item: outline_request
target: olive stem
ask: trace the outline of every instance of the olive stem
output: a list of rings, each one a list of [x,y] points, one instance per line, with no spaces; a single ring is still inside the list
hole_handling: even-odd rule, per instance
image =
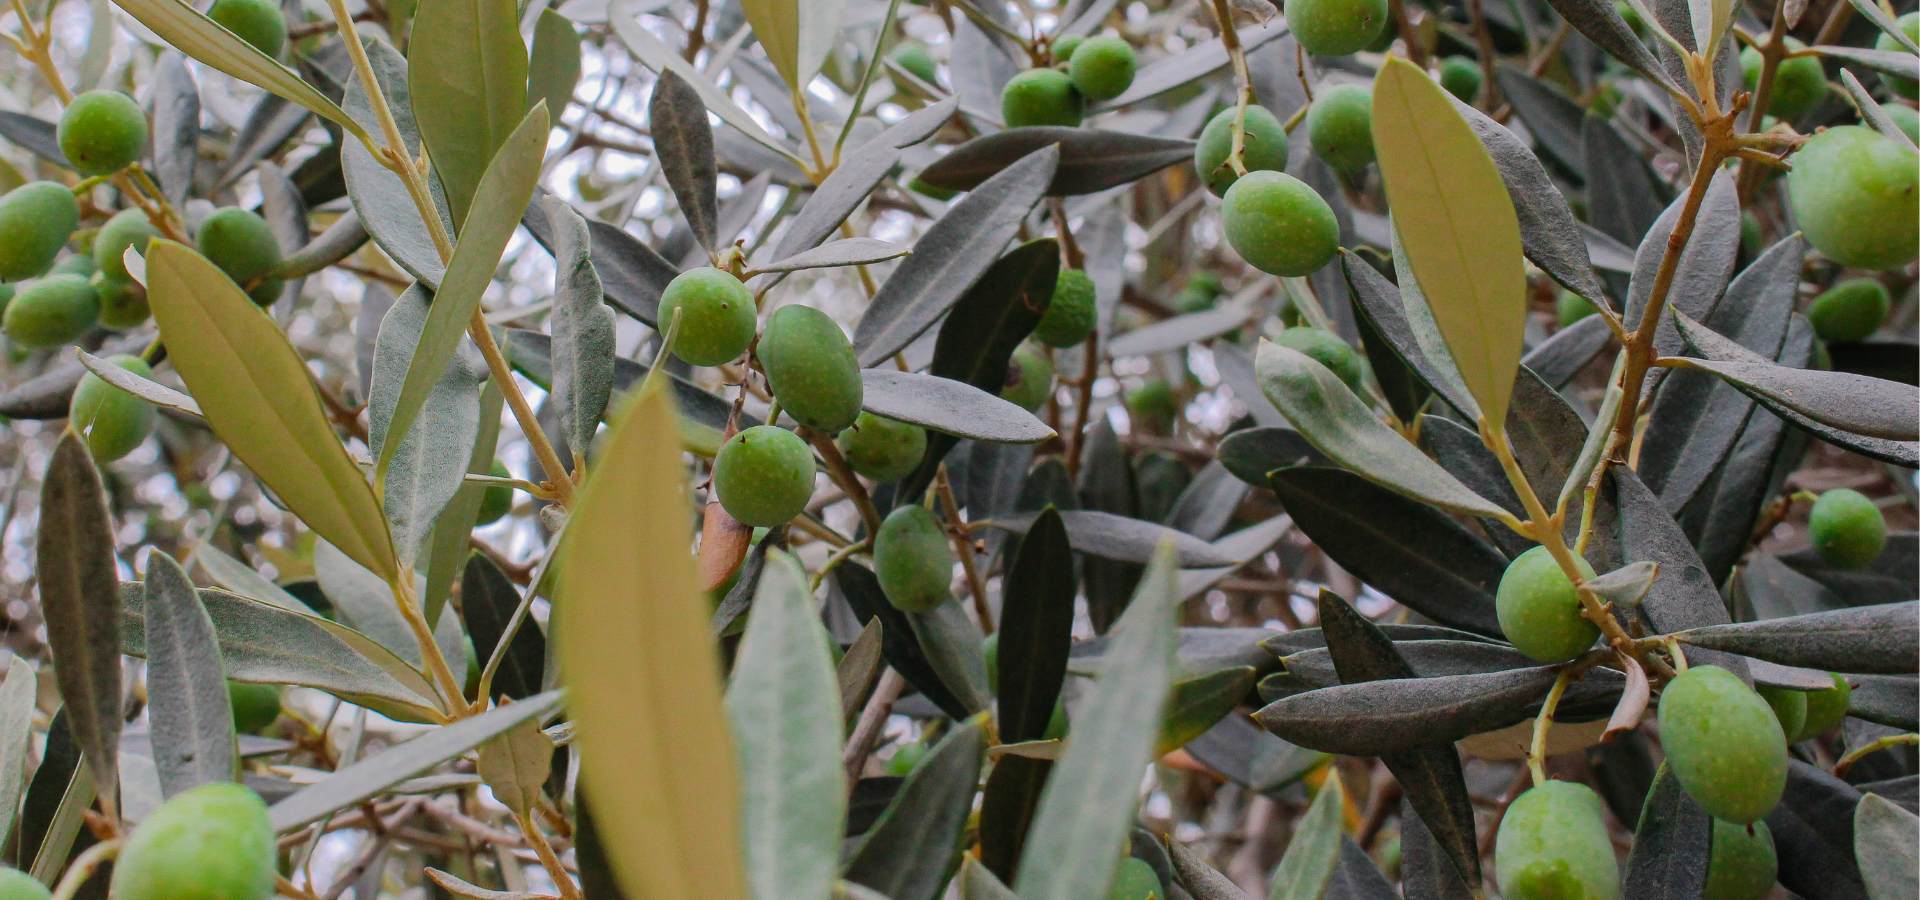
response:
[[[1884,736],[1850,751],[1834,764],[1833,773],[1836,777],[1844,776],[1850,768],[1862,758],[1878,751],[1902,745],[1920,745],[1920,732]]]
[[[977,568],[971,534],[960,514],[959,505],[953,491],[946,466],[943,462],[936,471],[935,487],[944,510],[950,539],[963,568],[978,619],[985,635],[994,634],[994,624],[986,597],[987,593],[984,578]]]
[[[432,628],[427,622],[411,583],[412,575],[410,569],[389,584],[403,618],[412,631],[430,675],[444,696],[444,707],[457,720],[467,712],[463,688],[452,672],[435,639]]]
[[[1212,9],[1219,26],[1222,43],[1233,65],[1238,96],[1232,128],[1228,164],[1238,177],[1248,172],[1243,159],[1246,113],[1253,100],[1253,90],[1249,67],[1226,0],[1212,0]]]
[[[810,580],[810,593],[817,592],[827,576],[853,555],[870,547],[871,537],[836,549],[813,575]]]
[[[84,884],[101,865],[117,857],[124,844],[124,839],[114,838],[94,845],[86,850],[71,863],[51,895],[51,900],[72,900]]]
[[[881,519],[868,492],[828,434],[802,425],[799,429],[800,434],[812,444],[826,466],[830,479],[843,490],[855,506],[870,535],[877,534],[881,523]],[[771,415],[768,422],[774,421]]]
[[[582,900],[582,895],[565,866],[554,851],[546,837],[527,814],[516,811],[511,814],[528,843],[558,889],[562,900]]]
[[[833,168],[837,168],[841,161],[843,148],[861,111],[870,86],[882,64],[882,54],[887,35],[892,32],[901,0],[890,0],[887,11],[876,33],[874,50],[857,89],[852,96],[847,119],[842,125],[833,144],[831,162]]]
[[[1545,765],[1547,737],[1559,704],[1567,688],[1579,675],[1580,667],[1576,665],[1568,665],[1560,671],[1544,701],[1540,713],[1536,715],[1531,744],[1527,759],[1528,768],[1535,784],[1546,782]]]
[[[1775,0],[1773,5],[1772,24],[1763,42],[1753,44],[1761,59],[1761,66],[1746,123],[1746,131],[1758,131],[1766,109],[1770,105],[1773,86],[1779,64],[1785,56],[1786,17],[1784,13],[1784,0]],[[1751,195],[1762,169],[1758,166],[1741,165],[1737,178],[1738,195],[1744,204],[1745,199]]]

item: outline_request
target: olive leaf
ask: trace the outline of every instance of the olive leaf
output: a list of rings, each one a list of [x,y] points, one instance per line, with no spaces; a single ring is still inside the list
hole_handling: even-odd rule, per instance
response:
[[[1205,77],[1226,66],[1231,58],[1220,39],[1214,38],[1191,46],[1178,53],[1142,67],[1127,90],[1119,96],[1094,107],[1091,112],[1127,107],[1168,92]],[[1236,29],[1242,52],[1250,55],[1271,42],[1288,34],[1290,29],[1283,20],[1276,18],[1263,24]]]
[[[0,841],[11,837],[17,823],[23,789],[26,785],[28,756],[33,735],[32,724],[38,683],[30,665],[17,656],[9,662],[5,682],[0,684]],[[42,757],[44,765],[51,755],[50,751]]]
[[[1135,563],[1149,563],[1164,545],[1172,547],[1181,566],[1210,566],[1235,565],[1238,561],[1207,542],[1190,535],[1159,524],[1096,510],[1066,510],[1058,513],[1065,526],[1074,550],[1105,559]],[[1017,534],[1026,534],[1039,518],[1039,514],[1017,514],[996,519],[993,527]]]
[[[552,334],[552,385],[554,402],[562,409],[567,444],[583,454],[591,443],[611,396],[615,363],[615,323],[612,311],[604,304],[602,285],[592,259],[590,228],[573,208],[560,199],[548,195],[535,201],[538,212],[545,215],[553,232],[552,249],[556,262],[553,314],[548,321]]]
[[[1611,56],[1643,76],[1670,90],[1679,91],[1679,86],[1648,50],[1646,43],[1627,25],[1614,4],[1608,0],[1546,0],[1565,20]]]
[[[421,136],[446,195],[455,225],[464,232],[469,211],[486,188],[482,182],[497,153],[506,146],[527,113],[528,56],[518,28],[517,7],[511,0],[422,0],[417,7],[407,53],[407,70],[413,110]]]
[[[1700,627],[1680,632],[1681,639],[1693,645],[1736,653],[1787,665],[1847,672],[1910,674],[1920,672],[1920,600],[1818,612],[1758,621]]]
[[[677,268],[641,241],[612,224],[586,217],[590,260],[602,283],[604,298],[622,312],[650,326],[654,326],[660,294],[679,272]],[[552,215],[542,215],[540,208],[552,195],[536,187],[537,204],[529,208],[522,222],[537,242],[551,252],[559,239]]]
[[[1156,739],[1155,756],[1162,756],[1184,746],[1232,712],[1253,687],[1256,679],[1257,670],[1249,665],[1225,668],[1180,681],[1173,685]]]
[[[841,163],[813,190],[780,237],[773,251],[774,258],[787,258],[819,244],[852,213],[897,166],[902,156],[902,149],[927,139],[950,119],[957,107],[956,101],[949,98],[915,111],[865,143],[846,153]]]
[[[40,599],[57,680],[73,731],[97,785],[117,784],[119,738],[122,725],[122,667],[114,627],[120,616],[114,552],[115,532],[102,481],[83,440],[70,430],[57,441],[42,480],[34,559]],[[105,798],[107,812],[114,813],[116,803],[110,791]]]
[[[541,630],[525,620],[522,596],[498,565],[482,553],[475,552],[468,557],[462,573],[460,610],[476,651],[484,659],[501,658],[491,685],[495,694],[523,700],[538,692],[543,683],[547,643]],[[512,624],[517,615],[522,619],[517,628]]]
[[[544,100],[554,123],[558,124],[571,100],[581,74],[581,39],[570,20],[550,8],[541,11],[535,25],[529,59],[528,85],[526,95],[529,108]]]
[[[1623,890],[1634,896],[1697,896],[1706,888],[1714,820],[1683,789],[1669,767],[1663,763],[1656,772],[1639,817],[1622,884]]]
[[[1668,308],[1673,314],[1705,319],[1720,303],[1739,253],[1740,212],[1734,179],[1727,170],[1715,174],[1700,204],[1693,232],[1682,251],[1666,294]],[[1684,210],[1685,197],[1673,203],[1650,228],[1636,252],[1625,317],[1629,325],[1639,324],[1667,252],[1668,241]],[[1655,347],[1663,356],[1678,352],[1683,343],[1670,322],[1663,321],[1657,324]]]
[[[356,142],[343,142],[340,151],[342,176],[356,212],[373,241],[407,272],[431,288],[438,287],[445,274],[446,262],[442,259],[401,177],[386,167],[369,147]],[[376,39],[364,41],[370,68],[392,114],[403,144],[410,155],[422,152],[420,134],[414,113],[405,58],[390,45]],[[342,103],[347,112],[369,129],[380,126],[361,78],[348,82]],[[429,178],[429,187],[447,233],[453,233],[453,222],[439,178]]]
[[[439,516],[461,487],[467,467],[467,452],[473,445],[480,427],[480,388],[487,375],[485,364],[473,347],[460,348],[426,396],[418,425],[397,440],[398,445],[390,454],[384,451],[402,384],[431,313],[431,298],[417,283],[401,294],[382,321],[375,348],[372,390],[368,403],[369,445],[376,456],[390,456],[382,505],[396,550],[405,564],[414,565],[422,544],[436,524]]]
[[[1454,107],[1480,139],[1499,172],[1515,209],[1524,254],[1556,281],[1597,304],[1607,306],[1604,289],[1592,268],[1586,241],[1565,198],[1551,180],[1542,164],[1516,135],[1489,116],[1449,95]],[[1601,202],[1596,198],[1589,201],[1597,210]]]
[[[438,622],[454,583],[466,561],[472,531],[488,491],[488,485],[464,479],[437,517],[428,536],[424,550],[427,560],[425,585],[422,595],[422,606],[428,620]],[[497,447],[504,397],[497,383],[489,381],[482,386],[479,405],[479,428],[467,457],[466,474],[492,474],[495,451]],[[517,696],[525,696],[537,691],[537,686]]]
[[[614,15],[607,18],[614,35],[645,65],[657,72],[671,71],[690,85],[699,93],[703,106],[749,139],[795,165],[804,165],[802,159],[789,147],[769,134],[748,113],[658,37],[648,30],[636,15]]]
[[[820,245],[786,257],[752,267],[751,274],[774,273],[786,273],[806,269],[866,265],[885,261],[908,255],[911,249],[871,238],[849,238]]]
[[[1868,794],[1862,797],[1853,817],[1854,852],[1868,895],[1876,900],[1899,898],[1920,894],[1920,873],[1910,839],[1920,828],[1920,817],[1879,796]]]
[[[795,92],[802,91],[818,72],[833,46],[846,0],[743,0],[741,7],[762,47],[782,77]]]
[[[966,720],[940,740],[911,774],[852,852],[842,875],[848,881],[871,888],[895,900],[934,900],[947,880],[951,850],[965,828],[986,748],[986,738],[978,723]]]
[[[1268,900],[1315,900],[1326,892],[1338,859],[1344,834],[1342,820],[1345,807],[1345,792],[1337,771],[1329,770],[1328,775],[1302,818],[1297,822],[1285,853],[1271,879],[1273,887]]]
[[[1051,196],[1087,194],[1134,182],[1176,163],[1191,161],[1195,143],[1189,140],[1083,128],[1036,126],[1011,129],[978,137],[956,147],[921,171],[918,179],[936,188],[970,192],[989,178],[1036,151],[1052,145],[1059,147],[1059,163],[1045,192]]]
[[[1002,610],[994,676],[1000,733],[1006,743],[1042,738],[1060,695],[1070,646],[1074,603],[1078,588],[1070,554],[1069,535],[1058,511],[1048,506],[1013,546],[1004,578]]]
[[[1373,136],[1398,232],[1417,278],[1464,381],[1491,427],[1504,427],[1508,398],[1520,355],[1525,295],[1519,223],[1498,171],[1471,127],[1454,111],[1446,93],[1420,70],[1403,60],[1391,59],[1381,69],[1374,86]]]
[[[197,165],[201,102],[196,82],[182,55],[168,50],[162,53],[153,70],[152,131],[153,172],[162,189],[162,195],[176,207],[184,203],[192,186]]]
[[[916,424],[956,437],[998,442],[1031,443],[1055,438],[1055,432],[1033,414],[1007,400],[964,382],[925,373],[902,372],[888,367],[862,370],[863,395],[862,406],[866,411],[900,421]]]
[[[144,607],[152,742],[162,795],[171,796],[201,784],[233,781],[238,770],[233,717],[226,685],[226,674],[212,621],[185,571],[170,557],[156,550],[147,557]]]
[[[713,133],[707,121],[707,110],[698,91],[688,81],[670,69],[662,72],[655,83],[648,110],[655,151],[666,179],[695,238],[710,252],[716,251],[717,205],[717,165],[714,158]]]
[[[191,397],[80,349],[76,348],[73,355],[87,371],[113,387],[154,405],[197,417],[204,417],[198,405]]]
[[[1850,70],[1841,69],[1841,80],[1848,97],[1854,104],[1862,120],[1869,124],[1877,131],[1894,141],[1903,142],[1906,146],[1915,147],[1915,139],[1902,129],[1897,122],[1888,116],[1884,108],[1871,95]]]
[[[1800,417],[1856,435],[1903,443],[1920,442],[1920,426],[1909,413],[1915,396],[1912,386],[1856,374],[1791,368],[1779,365],[1710,330],[1677,308],[1672,316],[1682,338],[1705,359],[1677,358],[1674,365],[1706,372],[1722,378],[1756,400],[1794,421]]]
[[[526,817],[541,796],[542,786],[549,774],[554,750],[554,742],[542,732],[537,721],[524,720],[479,746],[476,770],[497,799],[516,815]]]

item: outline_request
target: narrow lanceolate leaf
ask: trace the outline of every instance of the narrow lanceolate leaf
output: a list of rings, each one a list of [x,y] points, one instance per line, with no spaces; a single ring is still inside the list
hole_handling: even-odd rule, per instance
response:
[[[217,436],[307,526],[371,571],[397,578],[398,566],[385,519],[370,487],[329,425],[307,369],[276,324],[217,267],[183,245],[156,239],[147,252],[149,301],[169,351],[169,360],[201,407]]]
[[[115,534],[98,471],[83,441],[69,430],[56,445],[43,480],[35,559],[41,605],[58,684],[74,735],[98,784],[116,785],[118,743],[121,730],[121,663],[118,644],[119,594],[114,553]],[[106,791],[110,810],[114,792]]]
[[[545,108],[537,105],[521,122],[519,127],[504,143],[483,176],[443,280],[430,309],[395,402],[376,467],[377,477],[384,477],[394,453],[452,359],[496,269],[502,254],[528,205],[539,174],[549,128]]]
[[[1034,443],[1055,437],[1055,431],[1022,407],[965,382],[923,373],[902,372],[891,368],[863,369],[863,410],[963,438],[1008,443]]]
[[[1004,576],[1004,601],[995,673],[988,673],[997,683],[998,716],[1003,743],[1041,739],[1060,694],[1067,664],[1077,586],[1068,535],[1058,512],[1050,506],[1042,512],[1015,546]]]
[[[153,137],[154,175],[161,185],[163,196],[176,206],[183,205],[192,186],[194,171],[198,162],[198,146],[201,103],[195,78],[180,54],[168,51],[163,53],[153,72]]]
[[[375,456],[391,456],[383,487],[385,512],[396,552],[410,566],[450,500],[462,487],[470,449],[479,429],[480,387],[486,376],[486,365],[474,348],[460,348],[433,385],[416,426],[399,439],[391,454],[385,449],[391,433],[389,426],[411,361],[432,310],[428,292],[417,283],[402,293],[383,319],[376,342],[369,411],[369,444]]]
[[[1626,896],[1687,898],[1700,897],[1705,887],[1711,851],[1712,819],[1681,787],[1678,780],[1667,766],[1662,765],[1656,772],[1640,814],[1623,881]]]
[[[1673,319],[1683,339],[1705,359],[1681,358],[1675,364],[1708,372],[1725,380],[1770,408],[1779,409],[1849,433],[1884,440],[1909,442],[1920,440],[1920,420],[1912,414],[1917,394],[1911,385],[1852,373],[1802,369],[1779,365],[1702,326],[1680,310],[1673,310]]]
[[[1826,611],[1750,622],[1710,626],[1681,633],[1688,643],[1789,665],[1848,672],[1899,674],[1920,673],[1920,600]]]
[[[655,84],[649,104],[649,117],[656,156],[679,205],[683,217],[701,245],[711,251],[715,250],[717,210],[716,188],[717,166],[714,155],[713,132],[707,121],[707,109],[699,92],[683,77],[669,70],[661,73]]]
[[[978,722],[968,721],[948,733],[911,774],[850,857],[844,875],[846,880],[872,889],[893,900],[935,900],[948,877],[952,856],[972,807],[985,750],[985,737]]]
[[[628,895],[655,898],[745,898],[737,757],[722,710],[720,665],[707,631],[708,608],[691,558],[691,517],[672,404],[665,391],[647,390],[628,400],[601,451],[622,464],[597,469],[569,523],[570,539],[558,565],[562,607],[554,626],[563,680],[568,684],[585,786],[596,813],[596,825],[609,846],[623,848],[611,860]]]
[[[152,746],[162,794],[169,797],[201,784],[233,780],[238,767],[232,711],[226,687],[226,675],[212,622],[186,572],[169,556],[156,550],[148,558],[145,586],[145,619]]]
[[[1329,770],[1328,777],[1303,817],[1296,825],[1286,851],[1273,875],[1269,900],[1318,900],[1326,890],[1338,860],[1344,831],[1342,825],[1345,803],[1345,793],[1337,771]]]
[[[682,57],[677,49],[669,46],[645,27],[637,15],[615,15],[609,17],[615,35],[647,67],[657,72],[670,71],[698,89],[705,107],[751,140],[779,154],[796,165],[805,164],[794,150],[773,137],[723,91]]]
[[[17,655],[10,661],[5,682],[0,684],[0,841],[5,841],[11,835],[27,776],[26,765],[31,744],[33,719],[37,690],[37,681],[31,666]]]
[[[1539,160],[1516,135],[1491,117],[1468,104],[1450,96],[1453,105],[1481,140],[1500,174],[1516,212],[1524,254],[1556,281],[1602,306],[1607,305],[1604,288],[1593,271],[1586,243],[1564,195],[1553,183]]]
[[[403,269],[430,288],[437,288],[445,275],[446,263],[400,176],[386,167],[369,146],[347,141],[340,149],[341,173],[354,208],[370,237]],[[367,40],[365,48],[374,79],[392,114],[400,139],[410,156],[424,153],[408,81],[406,60],[391,44],[378,40]],[[347,113],[366,128],[383,131],[364,80],[355,76],[346,85],[342,104]],[[452,234],[454,227],[439,180],[431,179],[429,185],[445,233]]]
[[[911,252],[910,248],[871,238],[856,237],[830,242],[753,268],[753,273],[782,273],[814,268],[842,267],[877,263],[907,255]]]
[[[527,114],[528,57],[518,29],[517,6],[512,0],[424,0],[419,5],[408,50],[408,77],[417,121],[432,164],[445,190],[454,222],[464,230],[464,221],[482,189],[482,180],[497,152],[504,146]],[[539,135],[543,140],[547,130],[543,121]]]
[[[559,122],[571,99],[581,73],[581,40],[571,21],[551,9],[543,10],[535,26],[532,47],[529,59],[529,81],[527,91],[528,108],[544,99],[554,124]]]
[[[306,109],[341,126],[358,139],[367,140],[367,133],[321,92],[301,79],[299,75],[271,58],[181,0],[115,0],[116,4],[172,46],[205,65],[252,84]]]
[[[1853,839],[1855,856],[1868,896],[1874,900],[1898,900],[1920,895],[1920,870],[1914,850],[1914,837],[1920,830],[1920,816],[1878,795],[1868,793],[1862,797],[1853,815]]]
[[[1447,94],[1418,68],[1403,60],[1390,59],[1381,69],[1374,86],[1373,136],[1396,227],[1419,283],[1464,380],[1491,427],[1502,428],[1522,345],[1521,334],[1525,319],[1525,278],[1518,219],[1499,173],[1471,127],[1455,112]]]
[[[1642,40],[1625,21],[1609,0],[1548,0],[1549,4],[1575,28],[1612,56],[1644,76],[1660,84],[1677,90],[1678,86]]]
[[[516,815],[526,816],[541,796],[543,787],[551,770],[554,745],[534,720],[524,720],[478,748],[477,771],[499,801]]]
[[[1050,195],[1074,195],[1092,193],[1134,181],[1174,164],[1192,159],[1194,142],[1190,140],[1074,127],[1036,126],[1000,131],[965,142],[922,170],[918,178],[934,187],[960,191],[970,190],[1034,151],[1054,144],[1060,148],[1060,162],[1046,193]]]
[[[614,313],[604,302],[601,282],[591,258],[591,235],[585,220],[565,201],[549,195],[536,201],[537,211],[547,216],[554,236],[551,248],[556,264],[553,313],[550,319],[553,398],[561,410],[567,431],[568,445],[583,454],[590,445],[610,397],[614,375],[615,335]]]
[[[767,556],[727,694],[726,706],[739,751],[745,860],[749,886],[753,897],[825,900],[830,896],[838,867],[846,804],[846,784],[839,754],[844,741],[837,680],[825,633],[803,569],[789,554],[775,550]]]
[[[1177,570],[1173,548],[1163,545],[1146,572],[1135,595],[1118,622],[1106,665],[1084,706],[1076,710],[1073,734],[1041,797],[1013,885],[1025,900],[1074,900],[1105,895],[1132,821],[1141,772],[1151,759],[1161,709],[1170,691],[1177,638],[1170,619],[1177,596]]]
[[[776,258],[789,257],[816,245],[830,235],[897,165],[903,148],[924,141],[948,121],[959,105],[955,99],[949,98],[917,111],[846,154],[841,164],[817,186],[793,218],[774,248]]]
[[[1696,47],[1702,48],[1710,61],[1719,47],[1720,39],[1732,23],[1734,0],[1688,0]]]
[[[1849,99],[1853,102],[1862,120],[1890,139],[1910,147],[1915,147],[1915,139],[1904,131],[1897,122],[1888,116],[1884,107],[1876,101],[1850,70],[1841,69],[1841,81]]]
[[[1297,351],[1263,340],[1257,352],[1256,371],[1262,392],[1317,450],[1370,481],[1418,500],[1469,515],[1498,518],[1510,516],[1495,503],[1476,494],[1380,420],[1328,369]],[[1500,401],[1503,411],[1506,403],[1504,395]]]
[[[205,417],[198,405],[191,397],[100,358],[76,347],[74,353],[79,362],[88,371],[114,387],[157,406],[200,417]]]
[[[804,90],[831,51],[846,0],[744,0],[740,5],[759,42],[779,74],[794,91]]]
[[[989,269],[1052,180],[1060,152],[1051,147],[1036,151],[980,185],[956,204],[915,243],[913,254],[900,264],[881,286],[856,329],[854,343],[862,365],[875,366],[903,348],[935,322]]]
[[[390,787],[467,752],[525,722],[536,721],[559,708],[562,692],[550,691],[528,699],[492,709],[488,712],[439,728],[348,767],[281,800],[269,808],[269,817],[276,831],[284,832],[305,825],[333,812],[373,798]]]
[[[1740,246],[1740,209],[1734,179],[1728,170],[1716,172],[1701,202],[1693,232],[1682,252],[1666,295],[1669,309],[1699,319],[1706,319],[1720,303],[1737,260]],[[1635,253],[1634,266],[1626,304],[1627,322],[1638,324],[1649,301],[1671,237],[1683,214],[1685,197],[1672,202],[1649,229]],[[1664,321],[1658,323],[1654,345],[1661,355],[1676,355],[1683,345],[1672,324]]]

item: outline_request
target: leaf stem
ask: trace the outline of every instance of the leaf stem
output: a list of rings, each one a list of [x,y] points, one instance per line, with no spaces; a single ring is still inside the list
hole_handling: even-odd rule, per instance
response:
[[[582,900],[582,893],[545,836],[530,816],[523,812],[513,812],[512,815],[528,843],[560,893],[561,900]]]
[[[454,718],[461,718],[467,711],[462,684],[453,675],[433,633],[432,627],[428,624],[411,582],[412,574],[410,570],[403,573],[389,584],[400,611],[420,648],[422,657],[430,675],[444,696],[443,708]]]
[[[1834,766],[1833,773],[1836,777],[1844,776],[1851,767],[1861,759],[1878,751],[1902,745],[1920,745],[1920,733],[1910,733],[1884,736],[1847,752]]]
[[[51,900],[73,900],[85,883],[101,865],[117,857],[124,844],[124,839],[114,838],[94,845],[85,851],[70,864],[51,895]]]

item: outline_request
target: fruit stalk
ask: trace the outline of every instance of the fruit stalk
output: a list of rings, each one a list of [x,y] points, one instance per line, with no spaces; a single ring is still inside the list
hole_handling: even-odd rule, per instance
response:
[[[866,489],[832,440],[831,436],[803,425],[799,430],[820,455],[826,467],[830,479],[843,490],[854,504],[869,534],[877,533],[882,521]],[[770,414],[769,421],[775,418]]]
[[[1246,111],[1253,101],[1253,91],[1250,73],[1243,49],[1226,0],[1212,0],[1212,11],[1218,23],[1222,43],[1228,54],[1234,71],[1238,97],[1235,116],[1231,132],[1231,144],[1227,161],[1236,175],[1245,175],[1247,171],[1243,159]]]
[[[994,625],[987,599],[984,579],[977,568],[970,530],[962,519],[946,467],[943,462],[936,471],[935,485],[943,507],[953,548],[962,565],[982,630],[987,635],[994,634]]]
[[[1528,769],[1534,783],[1538,784],[1546,782],[1545,764],[1547,737],[1559,704],[1567,688],[1579,675],[1581,667],[1576,663],[1565,666],[1558,674],[1554,683],[1544,701],[1540,712],[1536,717],[1527,762]]]
[[[1786,54],[1784,39],[1787,23],[1784,7],[1785,0],[1775,0],[1770,29],[1764,41],[1753,44],[1762,60],[1745,127],[1748,132],[1759,131],[1766,110],[1771,102],[1772,89],[1779,64]],[[1763,170],[1761,166],[1743,164],[1737,175],[1737,192],[1743,206],[1755,187]]]
[[[87,881],[101,865],[111,861],[117,856],[124,843],[124,838],[114,838],[94,845],[75,858],[68,867],[52,893],[50,900],[72,900]]]

